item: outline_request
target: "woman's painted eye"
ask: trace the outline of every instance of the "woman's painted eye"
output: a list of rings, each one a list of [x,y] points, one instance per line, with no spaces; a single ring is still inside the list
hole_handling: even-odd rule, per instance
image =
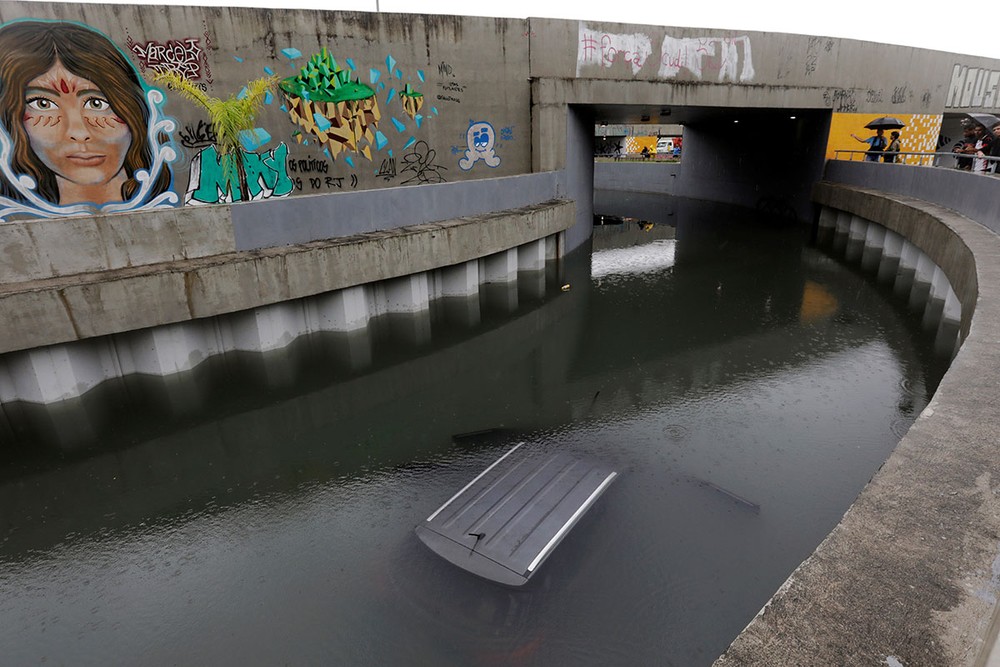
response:
[[[58,105],[53,101],[44,97],[35,97],[25,101],[28,108],[38,111],[49,111],[58,109]]]
[[[92,111],[106,111],[111,109],[110,105],[105,99],[97,97],[93,97],[86,100],[85,105],[85,109]]]

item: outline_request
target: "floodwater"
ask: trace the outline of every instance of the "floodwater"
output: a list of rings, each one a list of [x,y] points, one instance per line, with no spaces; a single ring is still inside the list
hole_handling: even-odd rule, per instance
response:
[[[310,337],[275,355],[227,355],[182,378],[114,383],[57,409],[5,406],[0,455],[0,643],[4,664],[276,665],[285,664],[477,666],[505,665],[709,665],[830,531],[928,401],[947,364],[920,317],[872,279],[804,242],[802,231],[724,207],[667,199],[611,196],[598,212],[633,218],[596,226],[592,248],[513,290],[483,290],[480,302],[437,302],[428,319],[384,318],[365,336]],[[412,529],[514,443],[589,455],[621,474],[524,588],[507,588],[475,577],[433,555]]]

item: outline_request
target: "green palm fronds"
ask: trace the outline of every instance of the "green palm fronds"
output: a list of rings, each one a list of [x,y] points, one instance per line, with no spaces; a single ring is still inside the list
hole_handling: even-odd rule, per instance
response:
[[[220,157],[223,171],[229,178],[238,174],[242,194],[246,196],[244,178],[242,171],[241,137],[244,132],[253,130],[257,116],[264,104],[267,94],[279,83],[276,75],[250,81],[241,93],[231,95],[225,100],[208,95],[186,77],[174,71],[167,70],[153,74],[153,82],[168,86],[183,97],[203,107],[207,112],[216,137],[216,144]]]

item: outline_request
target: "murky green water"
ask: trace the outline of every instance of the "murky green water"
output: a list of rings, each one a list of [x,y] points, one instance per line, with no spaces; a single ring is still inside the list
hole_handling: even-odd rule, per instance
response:
[[[483,290],[479,324],[465,303],[436,304],[430,321],[384,320],[369,337],[318,336],[266,357],[230,356],[171,381],[130,379],[55,411],[7,407],[0,455],[0,644],[6,664],[669,665],[709,665],[831,529],[926,403],[945,366],[916,317],[870,280],[802,243],[801,233],[722,208],[638,197],[609,205],[654,223],[625,222],[596,228],[593,254],[577,253],[559,270],[515,291]],[[418,541],[412,528],[516,441],[598,457],[622,474],[525,587],[512,590],[475,578],[439,559]]]

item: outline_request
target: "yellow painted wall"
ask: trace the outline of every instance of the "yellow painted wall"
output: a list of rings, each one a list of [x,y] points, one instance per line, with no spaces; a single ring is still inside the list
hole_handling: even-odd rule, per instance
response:
[[[905,152],[935,152],[943,116],[936,114],[871,114],[833,113],[826,154],[827,159],[837,159],[836,150],[851,151],[862,151],[854,154],[840,153],[839,159],[862,160],[866,146],[851,137],[853,132],[863,139],[873,135],[874,131],[865,129],[865,125],[876,118],[888,115],[898,119],[907,125],[900,130],[901,149]],[[904,156],[904,163],[919,164],[919,159],[915,156]],[[886,130],[884,134],[889,141],[891,130]]]
[[[656,150],[657,136],[631,136],[626,138],[625,147],[625,152],[639,154],[644,146],[648,147],[650,155],[655,154]]]

